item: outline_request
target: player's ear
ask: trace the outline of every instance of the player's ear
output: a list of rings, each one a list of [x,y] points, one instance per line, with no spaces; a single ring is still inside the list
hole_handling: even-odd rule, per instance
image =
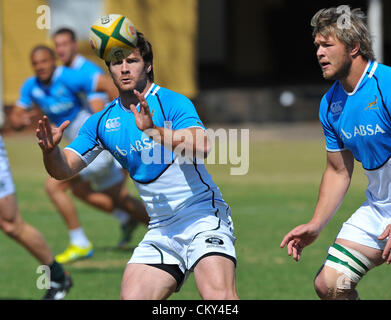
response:
[[[358,41],[354,43],[350,51],[350,55],[353,57],[357,56],[359,54],[360,48],[360,44]]]
[[[150,73],[152,68],[152,66],[153,65],[149,64],[146,69],[146,73]]]

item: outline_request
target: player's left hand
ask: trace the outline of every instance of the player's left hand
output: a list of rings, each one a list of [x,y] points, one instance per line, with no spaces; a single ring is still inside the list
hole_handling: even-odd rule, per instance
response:
[[[379,240],[385,240],[388,236],[388,240],[382,254],[382,258],[387,261],[385,262],[390,265],[391,261],[391,224],[389,224],[386,228],[384,232],[379,236],[378,237]]]
[[[141,93],[134,89],[134,93],[138,99],[140,104],[140,110],[139,112],[134,104],[130,104],[130,108],[135,118],[136,124],[139,130],[143,131],[154,128],[154,124],[152,119],[152,115],[149,108],[148,104],[145,98]]]

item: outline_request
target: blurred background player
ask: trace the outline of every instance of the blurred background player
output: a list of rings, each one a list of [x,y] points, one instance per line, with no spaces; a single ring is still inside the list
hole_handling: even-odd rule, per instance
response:
[[[297,261],[301,258],[302,250],[316,239],[341,205],[349,188],[354,167],[354,159],[361,162],[369,181],[366,193],[367,200],[342,226],[333,245],[329,248],[326,260],[320,269],[315,279],[315,290],[321,299],[360,299],[355,287],[369,270],[386,262],[391,264],[391,185],[391,120],[390,113],[391,97],[389,89],[391,85],[391,67],[376,63],[364,12],[359,9],[349,10],[349,17],[343,16],[346,12],[333,8],[319,10],[314,16],[311,21],[317,58],[325,79],[335,81],[331,88],[323,97],[320,104],[319,117],[323,127],[326,142],[327,162],[320,186],[318,200],[312,219],[307,223],[296,227],[287,234],[281,243],[281,247],[287,246],[288,253]]]
[[[49,266],[51,275],[50,280],[50,288],[45,294],[44,299],[51,300],[59,300],[64,298],[72,286],[72,280],[68,272],[65,272],[62,266],[57,262],[43,236],[38,230],[24,221],[21,216],[18,207],[16,193],[4,143],[0,134],[0,227],[5,234],[16,241],[29,251],[41,264]]]
[[[52,38],[54,43],[55,49],[57,56],[65,66],[79,71],[88,74],[94,75],[95,73],[104,74],[103,70],[98,66],[78,53],[78,44],[75,32],[68,28],[61,28],[54,33]],[[91,109],[93,112],[97,112],[103,109],[109,101],[109,98],[105,92],[93,92],[88,94],[87,97],[82,97],[87,100],[86,102],[86,107]]]
[[[71,141],[76,137],[81,126],[92,113],[83,107],[78,93],[83,92],[87,94],[92,93],[98,90],[104,91],[111,96],[117,92],[110,78],[101,74],[88,74],[79,72],[66,67],[56,67],[55,54],[53,50],[45,46],[36,46],[31,53],[31,61],[36,76],[27,79],[21,89],[20,97],[10,116],[13,120],[14,126],[21,128],[30,124],[29,109],[36,105],[46,114],[54,125],[60,125],[65,119],[72,122],[65,134],[66,138]],[[131,220],[127,217],[131,214],[139,221],[146,223],[148,219],[144,207],[140,201],[130,196],[124,188],[124,176],[122,170],[115,164],[111,155],[106,152],[91,165],[78,175],[66,181],[59,181],[51,177],[47,179],[45,187],[50,198],[63,217],[69,230],[70,244],[64,252],[56,256],[57,261],[65,263],[92,256],[94,247],[87,237],[79,221],[74,203],[66,192],[69,188],[83,200],[96,207],[114,214],[122,224],[128,224]],[[130,233],[126,233],[120,241],[120,245],[129,238]],[[128,227],[126,231],[132,231]]]
[[[105,75],[104,71],[98,66],[78,53],[79,48],[75,32],[69,28],[60,28],[54,33],[52,37],[54,44],[54,48],[57,56],[65,66],[76,70],[90,77],[94,77],[96,74]],[[72,187],[73,194],[82,200],[98,207],[108,212],[112,206],[109,199],[104,195],[93,190],[89,181],[80,181]],[[124,248],[131,238],[132,232],[139,222],[131,218],[133,217],[120,209],[116,209],[112,212],[120,222],[122,236],[117,246],[119,248]],[[83,106],[93,113],[97,112],[103,109],[109,101],[108,95],[104,92],[93,92],[86,94],[82,92],[78,94],[83,104]],[[124,170],[123,184],[121,193],[127,194],[125,179],[126,181],[126,173]],[[114,158],[114,163],[120,168],[122,168],[120,164]]]

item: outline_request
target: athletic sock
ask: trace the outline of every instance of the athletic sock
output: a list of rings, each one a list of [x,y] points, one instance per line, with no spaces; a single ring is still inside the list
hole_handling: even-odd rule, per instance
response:
[[[130,215],[126,212],[120,209],[116,208],[115,208],[112,213],[115,218],[119,221],[121,225],[124,225],[128,223],[132,219]]]
[[[71,244],[84,248],[88,247],[90,244],[90,242],[84,232],[83,228],[81,227],[79,227],[79,228],[71,230],[69,230],[70,242]]]
[[[61,264],[60,264],[54,259],[53,263],[50,266],[49,264],[51,281],[60,282],[61,282],[64,280],[65,276],[65,272]]]

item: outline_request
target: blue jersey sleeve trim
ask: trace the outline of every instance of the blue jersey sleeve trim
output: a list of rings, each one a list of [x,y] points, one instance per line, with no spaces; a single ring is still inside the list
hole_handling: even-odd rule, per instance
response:
[[[380,94],[383,106],[386,111],[390,121],[391,121],[391,117],[388,109],[385,103],[382,92],[380,88],[378,79],[374,74],[372,75],[376,82],[378,90]]]
[[[159,105],[161,109],[164,120],[165,121],[167,121],[167,119],[165,115],[161,101],[159,96],[156,92],[155,95],[157,97]]]

